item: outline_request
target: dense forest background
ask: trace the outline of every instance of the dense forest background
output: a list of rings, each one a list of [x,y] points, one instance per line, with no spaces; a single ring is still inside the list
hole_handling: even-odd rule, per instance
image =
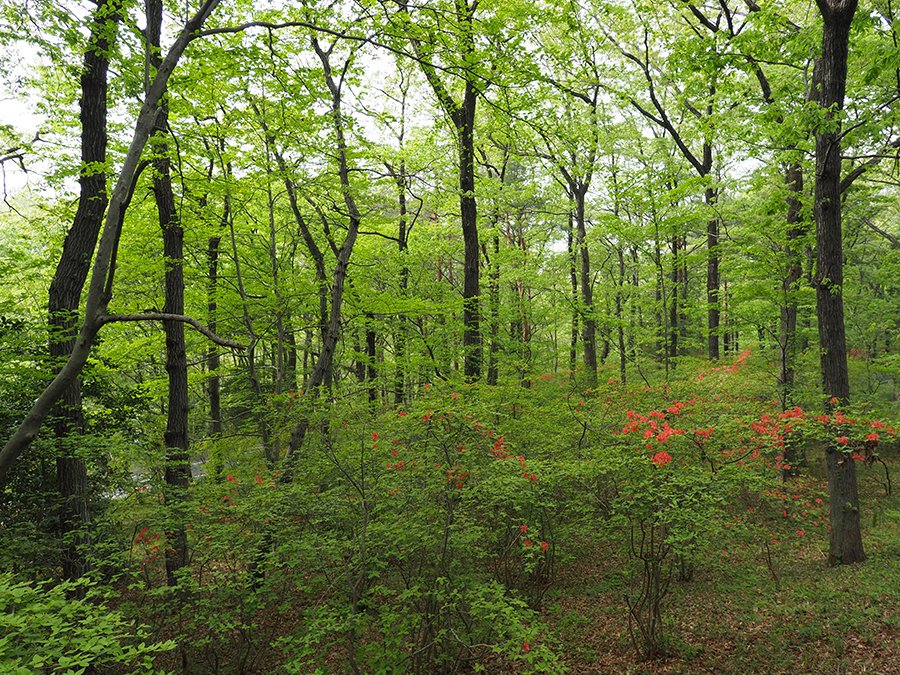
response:
[[[469,668],[578,669],[559,642],[566,626],[546,605],[570,568],[585,569],[585,550],[605,560],[631,648],[643,660],[691,654],[663,609],[673,576],[686,585],[722,546],[763,547],[762,576],[779,585],[779,559],[793,559],[797,537],[817,537],[821,568],[864,562],[877,524],[861,518],[859,471],[891,498],[892,424],[898,417],[900,18],[891,1],[741,2],[499,2],[492,0],[253,3],[7,1],[0,8],[3,85],[21,120],[0,111],[4,191],[0,217],[0,419],[6,444],[0,452],[0,607],[8,607],[0,655],[25,673],[159,668],[195,672],[467,672]],[[876,511],[893,523],[893,501]]]

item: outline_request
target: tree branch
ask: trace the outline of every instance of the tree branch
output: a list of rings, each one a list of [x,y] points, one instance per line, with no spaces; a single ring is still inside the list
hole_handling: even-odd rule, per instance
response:
[[[117,180],[111,193],[104,226],[97,249],[85,304],[84,319],[70,356],[57,375],[36,399],[31,409],[0,451],[0,485],[4,482],[6,474],[13,463],[36,437],[45,419],[61,395],[79,375],[88,359],[98,331],[102,324],[110,298],[106,284],[112,258],[114,254],[121,214],[128,200],[133,176],[138,167],[140,159],[154,125],[160,101],[167,87],[168,80],[189,43],[194,39],[205,21],[221,0],[205,0],[198,11],[186,23],[158,69],[138,115],[133,136]]]
[[[850,171],[846,177],[841,180],[840,185],[840,192],[843,193],[851,186],[854,181],[870,169],[879,164],[882,160],[889,156],[888,151],[900,148],[900,136],[884,146],[882,150],[877,155]]]
[[[218,345],[242,351],[248,348],[241,343],[221,337],[211,331],[197,320],[185,315],[166,313],[142,313],[138,314],[112,314],[104,316],[100,321],[101,326],[111,323],[122,322],[155,321],[179,321],[190,325],[213,342]]]

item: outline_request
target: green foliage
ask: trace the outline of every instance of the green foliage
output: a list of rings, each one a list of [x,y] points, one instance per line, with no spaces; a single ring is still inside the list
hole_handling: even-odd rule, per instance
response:
[[[153,666],[155,656],[176,646],[173,641],[147,643],[147,629],[125,620],[121,613],[107,609],[102,602],[102,595],[95,585],[84,580],[57,584],[22,582],[3,572],[0,576],[0,605],[3,609],[0,619],[0,660],[5,672],[23,675],[42,673],[78,675],[99,666],[117,664],[131,673],[159,673]],[[83,598],[73,598],[77,593]]]

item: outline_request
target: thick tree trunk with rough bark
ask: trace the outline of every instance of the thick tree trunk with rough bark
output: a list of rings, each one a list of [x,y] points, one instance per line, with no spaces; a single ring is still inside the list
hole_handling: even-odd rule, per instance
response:
[[[474,382],[480,378],[482,367],[482,347],[480,323],[480,251],[477,221],[477,207],[475,195],[475,172],[474,128],[477,93],[473,83],[466,81],[463,104],[459,110],[460,123],[457,128],[459,136],[459,167],[461,220],[464,246],[463,319],[464,374],[467,381]]]
[[[48,307],[50,329],[49,352],[56,372],[73,351],[77,334],[77,317],[82,293],[107,206],[106,182],[108,53],[116,31],[118,21],[117,4],[110,0],[100,0],[95,10],[81,75],[80,121],[82,126],[80,192],[78,207],[72,226],[65,239],[62,254],[49,289]],[[91,543],[86,529],[90,521],[90,508],[87,490],[87,472],[83,461],[71,451],[75,444],[62,442],[56,462],[57,483],[61,498],[59,518],[61,538],[65,541],[62,562],[63,577],[72,580],[84,575],[90,569],[85,549]],[[80,378],[75,378],[54,408],[54,433],[59,440],[83,433],[83,421]]]
[[[164,438],[166,450],[165,483],[165,502],[174,513],[166,535],[167,539],[165,561],[168,587],[177,586],[177,572],[187,565],[187,534],[178,506],[185,500],[190,476],[188,427],[188,379],[184,329],[182,321],[163,321],[166,350],[166,370],[168,377],[167,422]],[[156,127],[152,136],[153,166],[154,170],[153,187],[162,234],[165,265],[165,302],[163,313],[184,315],[183,229],[176,209],[170,174],[171,165],[166,141],[168,116],[168,104],[164,99],[161,104]],[[162,0],[147,0],[147,38],[150,64],[156,69],[160,64],[159,50],[163,11]]]
[[[816,0],[824,20],[822,52],[817,68],[819,83],[818,99],[824,118],[816,132],[816,177],[814,210],[817,228],[817,264],[816,283],[822,379],[827,411],[846,405],[850,396],[842,291],[843,287],[843,273],[841,193],[841,124],[834,119],[836,111],[842,108],[845,93],[851,22],[857,8],[857,0]],[[830,565],[854,563],[865,559],[861,535],[856,469],[854,459],[832,438],[828,438],[826,452],[829,486],[830,514],[830,541],[828,561]]]
[[[111,192],[103,228],[94,259],[89,287],[85,302],[84,318],[70,356],[57,375],[39,395],[23,420],[11,435],[0,452],[0,484],[2,484],[10,467],[35,438],[52,408],[70,385],[78,378],[89,356],[98,332],[104,324],[115,321],[156,319],[156,315],[109,315],[107,311],[113,288],[116,249],[123,223],[124,215],[134,191],[134,183],[141,164],[140,158],[156,120],[159,103],[171,75],[188,44],[199,36],[204,22],[219,4],[220,0],[206,0],[193,16],[187,21],[154,77],[137,118],[132,139],[122,163],[122,167]],[[197,327],[206,334],[213,335],[187,316],[179,318]],[[243,347],[237,343],[212,337],[238,349]]]

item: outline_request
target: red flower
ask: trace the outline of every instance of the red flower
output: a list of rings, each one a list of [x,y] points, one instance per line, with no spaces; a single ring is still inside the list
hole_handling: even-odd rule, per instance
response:
[[[666,451],[661,451],[652,457],[651,461],[661,467],[670,462],[672,458]]]
[[[527,524],[523,524],[520,528],[521,532],[523,533],[527,532]]]
[[[871,441],[878,441],[879,439],[879,435],[875,432],[873,431],[865,436],[865,439]]]
[[[541,548],[545,551],[547,551],[549,546],[548,547],[548,543],[546,541],[542,541],[540,544]]]
[[[836,439],[837,444],[838,443],[845,444],[848,442],[848,437],[844,436],[841,436]]]
[[[236,482],[236,480],[232,475],[228,475],[226,479],[230,482]]]
[[[527,547],[529,547],[533,544],[532,543],[530,540],[526,540],[525,539],[524,544]]]

